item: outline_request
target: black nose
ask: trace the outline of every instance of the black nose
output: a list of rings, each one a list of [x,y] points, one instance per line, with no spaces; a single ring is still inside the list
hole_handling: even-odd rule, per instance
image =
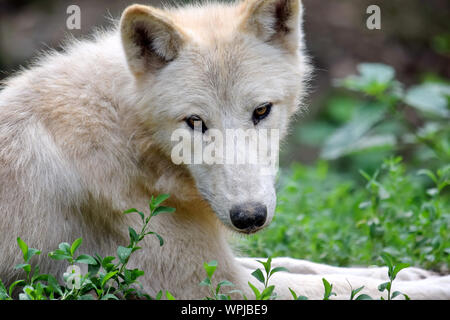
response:
[[[263,226],[266,220],[267,216],[267,207],[260,203],[251,202],[233,206],[230,212],[230,218],[232,223],[237,229],[250,231],[257,228]]]

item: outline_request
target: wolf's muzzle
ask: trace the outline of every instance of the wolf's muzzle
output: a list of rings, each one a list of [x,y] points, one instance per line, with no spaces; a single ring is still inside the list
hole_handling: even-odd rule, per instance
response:
[[[241,231],[246,232],[251,232],[255,231],[264,225],[266,221],[267,215],[267,207],[260,203],[252,202],[242,204],[233,206],[230,212],[230,218],[232,223],[235,227]]]

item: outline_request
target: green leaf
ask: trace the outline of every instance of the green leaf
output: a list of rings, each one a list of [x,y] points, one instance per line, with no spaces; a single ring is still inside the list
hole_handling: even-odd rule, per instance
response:
[[[378,63],[360,63],[357,67],[359,74],[350,76],[342,80],[338,80],[336,84],[352,90],[363,92],[370,95],[378,97],[382,95],[386,95],[386,90],[390,88],[389,96],[396,97],[401,96],[401,92],[396,92],[401,89],[398,83],[394,80],[395,74],[395,70],[391,67],[387,65]]]
[[[404,102],[422,112],[446,118],[450,116],[450,113],[447,107],[448,102],[447,97],[450,96],[450,86],[445,84],[437,83],[427,83],[420,85],[411,87],[406,93],[404,98]]]
[[[117,254],[119,259],[121,263],[126,263],[129,257],[132,252],[132,248],[125,247],[121,246],[119,246],[117,250]]]
[[[124,213],[125,215],[131,213],[138,213],[139,211],[135,208],[130,208],[130,209],[123,211],[123,215]]]
[[[98,263],[92,256],[85,254],[83,254],[79,256],[75,259],[76,264],[77,263],[81,263],[91,265],[97,265]]]
[[[11,299],[8,294],[6,288],[0,278],[0,300],[7,300]]]
[[[393,299],[398,296],[401,295],[402,295],[404,294],[398,291],[394,291],[392,294],[391,299]]]
[[[27,262],[28,262],[27,258],[28,252],[28,247],[26,243],[19,237],[17,238],[17,242],[21,251],[22,251],[24,261]]]
[[[231,282],[226,280],[222,280],[224,281],[219,282],[218,287],[229,286],[233,286],[235,285]]]
[[[393,258],[389,253],[385,252],[381,253],[381,256],[384,261],[390,270],[393,266]]]
[[[141,249],[143,248],[141,247],[137,246],[139,247],[133,247],[132,249],[132,253]]]
[[[160,290],[157,294],[155,298],[157,300],[161,300],[163,292],[162,294],[162,290]]]
[[[134,269],[131,271],[132,275],[132,279],[135,280],[140,277],[144,275],[146,273],[142,270],[136,269]]]
[[[277,268],[273,268],[270,272],[269,277],[273,275],[274,273],[281,272],[289,272],[289,270],[287,268],[283,267],[275,267]]]
[[[332,160],[359,150],[364,149],[361,147],[368,144],[363,139],[367,132],[376,124],[383,119],[386,108],[384,105],[372,104],[374,105],[368,105],[358,108],[351,120],[338,129],[327,138],[321,151],[321,158]],[[391,143],[391,139],[389,137],[389,144]]]
[[[162,195],[158,195],[154,200],[153,198],[150,202],[151,206],[150,208],[152,212],[153,210],[153,209],[157,207],[163,202],[169,198],[171,196],[168,194],[160,194]]]
[[[101,287],[105,287],[104,286],[107,282],[110,279],[115,276],[118,272],[119,271],[108,272],[102,279],[101,282]]]
[[[58,247],[59,247],[59,249],[63,251],[66,254],[70,256],[71,256],[71,248],[70,250],[71,246],[67,243],[65,242],[61,242],[63,243],[60,243]]]
[[[296,300],[298,299],[297,293],[296,295],[295,291],[293,291],[290,287],[289,290],[295,301]]]
[[[137,243],[139,240],[139,236],[135,230],[132,227],[128,227],[129,233],[130,238],[132,242]]]
[[[363,285],[362,287],[355,289],[351,291],[351,295],[350,300],[354,300],[353,299],[356,295],[357,294],[365,287]]]
[[[372,297],[368,296],[370,295],[364,294],[359,295],[358,298],[357,296],[355,300],[373,300]]]
[[[198,284],[201,286],[210,286],[211,284],[210,277],[206,277],[206,278]]]
[[[48,275],[46,274],[39,274],[37,270],[36,272],[36,269],[35,269],[33,277],[31,279],[31,283],[34,283],[38,281],[44,281],[48,282]]]
[[[57,260],[68,260],[73,258],[69,255],[64,253],[64,251],[58,249],[53,252],[51,252],[47,255],[52,259]]]
[[[160,206],[159,206],[152,212],[151,217],[157,216],[158,215],[162,213],[171,213],[175,212],[176,209],[172,207]]]
[[[374,81],[380,83],[385,83],[389,82],[393,80],[395,76],[395,70],[390,66],[384,64],[378,63],[362,63],[357,66],[358,71],[361,75],[361,77],[365,79],[369,82]]]
[[[216,269],[218,264],[216,260],[213,260],[208,263],[204,263],[204,268],[207,274],[208,278],[212,279],[211,278],[214,273]]]
[[[329,296],[330,297],[337,294],[331,291],[333,286],[324,278],[322,278],[322,281],[325,289],[324,296],[324,300],[329,300]]]
[[[115,258],[114,256],[108,256],[104,258],[103,257],[102,264],[104,266],[105,266],[109,264],[116,259]]]
[[[105,272],[110,272],[116,270],[117,268],[118,267],[114,264],[107,261],[109,260],[104,261],[102,263],[102,267],[107,271]]]
[[[160,235],[155,232],[150,231],[150,232],[145,233],[144,235],[150,235],[152,234],[155,235],[158,239],[161,247],[164,243],[164,240]]]
[[[95,300],[94,296],[91,294],[85,294],[80,296],[79,295],[78,300]]]
[[[395,265],[392,276],[392,280],[394,280],[399,271],[400,272],[403,269],[407,268],[411,265],[407,263],[400,263],[396,265]]]
[[[385,291],[385,290],[390,288],[390,282],[386,282],[384,283],[383,283],[378,286],[378,290],[381,292]]]
[[[97,259],[95,264],[89,264],[88,267],[88,272],[90,277],[96,276],[99,270],[100,270],[101,264]]]
[[[13,294],[13,292],[16,286],[25,286],[26,284],[27,283],[23,280],[18,280],[14,282],[10,285],[9,290],[9,296],[12,296]]]
[[[273,285],[270,286],[264,289],[262,293],[261,292],[261,297],[259,297],[263,300],[267,300],[270,299],[274,290],[275,286]]]
[[[125,278],[125,282],[129,285],[135,282],[137,278],[138,278],[144,275],[144,271],[137,269],[132,269],[134,270],[127,269],[124,273]]]
[[[154,234],[158,239],[161,247],[162,245],[163,247],[164,241],[164,239],[158,234],[154,232],[148,232],[147,234],[146,232],[146,236],[148,234]]]
[[[30,273],[31,269],[31,265],[29,264],[19,264],[15,266],[14,269],[23,269],[27,274]]]
[[[221,288],[225,286],[233,286],[235,285],[231,282],[226,280],[222,280],[224,281],[219,282],[217,286],[216,287],[216,294],[218,294]]]
[[[166,296],[168,300],[176,300],[174,296],[168,291],[166,291]]]
[[[427,169],[421,169],[417,171],[418,176],[419,175],[424,175],[428,176],[436,185],[438,183],[438,179],[434,173],[431,170]]]
[[[267,275],[268,275],[270,271],[271,267],[272,258],[270,257],[269,257],[266,262],[265,262],[258,260],[256,261],[260,263],[264,266],[264,268]]]
[[[73,242],[71,247],[70,250],[70,255],[71,253],[72,257],[78,248],[82,243],[82,238],[79,238],[77,239]]]
[[[255,295],[255,299],[258,300],[260,299],[261,294],[259,290],[253,285],[252,285],[249,281],[248,284],[254,293]]]
[[[295,291],[293,291],[290,287],[289,290],[295,301],[296,300],[298,299],[297,293],[296,295]]]
[[[265,282],[265,278],[262,271],[259,269],[257,269],[250,274],[253,276],[262,283],[264,284]]]
[[[57,293],[61,296],[63,296],[63,293],[59,284],[55,277],[51,275],[48,275],[47,280],[47,282],[50,288],[52,288],[53,291]]]
[[[324,278],[322,278],[322,281],[325,289],[325,293],[327,293],[331,292],[331,286],[329,282]]]
[[[139,211],[135,208],[130,208],[132,209],[129,209],[123,212],[123,214],[126,214],[124,215],[131,213],[138,213],[140,216],[143,222],[144,222],[145,218],[145,217],[144,213],[143,213]]]
[[[28,248],[28,251],[26,257],[26,261],[28,261],[35,255],[40,255],[41,253],[41,251],[33,248]]]

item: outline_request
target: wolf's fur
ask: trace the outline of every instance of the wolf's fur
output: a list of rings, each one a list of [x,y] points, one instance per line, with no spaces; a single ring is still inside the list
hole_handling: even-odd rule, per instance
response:
[[[231,205],[245,201],[260,201],[268,207],[267,225],[273,215],[275,200],[272,176],[261,178],[251,171],[215,166],[174,165],[170,159],[170,133],[177,128],[186,127],[183,118],[192,114],[200,114],[210,128],[249,128],[254,125],[249,121],[253,108],[263,101],[274,102],[273,112],[260,126],[279,129],[284,136],[289,120],[298,110],[310,70],[304,54],[301,27],[301,5],[298,0],[248,0],[236,4],[211,4],[164,10],[135,5],[127,9],[122,17],[120,26],[89,41],[74,42],[62,53],[53,52],[42,58],[32,67],[7,80],[0,96],[0,278],[10,283],[18,275],[10,267],[20,262],[15,239],[18,235],[32,246],[43,250],[39,263],[42,271],[62,274],[66,266],[50,262],[44,257],[62,241],[70,242],[81,235],[86,253],[112,255],[117,246],[127,242],[127,225],[138,226],[138,216],[122,214],[123,210],[133,207],[145,209],[151,194],[171,193],[167,204],[176,208],[176,213],[156,216],[152,221],[152,228],[166,240],[161,248],[156,239],[148,238],[129,265],[145,270],[143,285],[151,295],[165,288],[179,298],[200,298],[208,294],[198,284],[204,277],[202,262],[218,259],[217,280],[230,280],[251,297],[247,283],[256,264],[253,259],[235,258],[226,241],[231,225],[228,215]],[[290,298],[288,287],[313,299],[323,296],[322,275],[327,276],[339,298],[348,298],[349,283],[355,288],[364,285],[364,292],[377,297],[377,286],[385,275],[385,269],[364,269],[336,268],[288,258],[274,259],[274,264],[287,266],[292,273],[278,273],[272,279],[281,298]],[[411,268],[399,274],[404,279],[394,286],[414,298],[450,298],[450,277],[433,277],[427,271]]]

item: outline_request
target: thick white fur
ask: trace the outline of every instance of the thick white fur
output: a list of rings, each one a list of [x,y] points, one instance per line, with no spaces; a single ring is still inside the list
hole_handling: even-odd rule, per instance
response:
[[[217,166],[201,167],[175,166],[170,159],[170,132],[185,125],[183,118],[192,114],[199,114],[211,128],[247,128],[253,126],[249,120],[253,109],[260,102],[273,101],[273,112],[261,126],[280,129],[283,136],[303,96],[309,70],[303,50],[301,28],[301,6],[297,0],[249,0],[236,4],[215,4],[163,10],[140,6],[130,8],[122,18],[122,35],[118,28],[97,36],[93,41],[72,42],[63,53],[50,53],[26,70],[7,80],[0,97],[0,279],[10,283],[18,276],[11,266],[21,262],[15,240],[20,235],[30,246],[44,250],[39,262],[42,271],[62,274],[67,266],[43,258],[61,242],[83,237],[82,251],[92,254],[113,255],[116,247],[127,242],[127,225],[138,227],[139,217],[120,213],[131,207],[146,209],[150,194],[171,193],[167,204],[176,207],[176,213],[156,216],[151,225],[166,241],[161,248],[156,238],[148,238],[129,265],[146,271],[142,283],[151,295],[164,288],[180,299],[203,298],[208,292],[197,284],[204,278],[202,262],[218,259],[217,281],[228,279],[251,297],[248,281],[256,282],[250,274],[257,265],[253,259],[236,259],[227,242],[230,224],[227,212],[235,201],[268,199],[269,221],[274,210],[273,180],[254,177],[252,172]],[[332,282],[338,298],[348,299],[350,289],[365,285],[363,292],[378,297],[377,286],[386,273],[384,269],[339,268],[286,258],[277,258],[273,264],[286,266],[292,273],[278,273],[272,278],[277,292],[282,299],[290,298],[289,288],[314,300],[323,296],[322,275]],[[450,299],[450,277],[437,277],[426,271],[411,268],[401,272],[394,288],[410,295],[412,299],[441,298]],[[172,62],[147,66],[129,40],[134,30],[126,24],[137,16],[148,22],[150,35],[155,30],[154,50]],[[284,34],[274,29],[274,7],[289,4],[286,25],[292,30]]]

